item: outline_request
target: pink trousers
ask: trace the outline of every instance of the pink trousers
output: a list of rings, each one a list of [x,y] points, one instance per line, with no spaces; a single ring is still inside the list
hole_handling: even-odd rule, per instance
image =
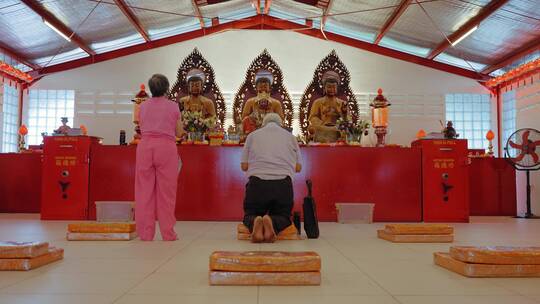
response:
[[[151,137],[142,139],[137,148],[136,159],[135,194],[136,207],[135,208],[135,215],[137,232],[141,240],[146,241],[150,241],[154,239],[156,214],[159,222],[159,226],[163,240],[172,241],[177,239],[177,235],[174,230],[174,226],[176,222],[175,211],[177,184],[177,179],[179,171],[179,158],[175,142],[169,139]]]

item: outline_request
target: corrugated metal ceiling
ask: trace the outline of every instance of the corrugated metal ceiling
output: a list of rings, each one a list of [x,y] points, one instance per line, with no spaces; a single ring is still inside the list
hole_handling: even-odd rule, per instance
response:
[[[540,37],[540,0],[510,0],[501,8],[481,22],[479,29],[454,47],[450,47],[434,59],[469,69],[478,69],[497,63],[504,57]],[[487,0],[414,0],[382,39],[379,45],[424,57],[464,24],[481,11],[491,1]],[[100,53],[144,42],[142,37],[117,6],[114,0],[32,0],[39,2],[46,10],[72,30],[96,53]],[[0,5],[0,42],[11,47],[26,58],[37,63],[46,64],[54,56],[52,64],[86,56],[75,43],[66,41],[43,23],[42,18],[19,0],[1,0]],[[333,0],[327,13],[327,30],[339,34],[372,43],[388,19],[400,4],[402,0]],[[200,29],[200,24],[192,0],[123,0],[152,40]],[[196,0],[206,26],[211,26],[211,19],[218,16],[223,23],[256,15],[256,10],[252,1],[246,0]],[[306,18],[314,20],[314,27],[319,27],[325,3],[315,0],[272,0],[269,14],[275,17],[303,24]]]

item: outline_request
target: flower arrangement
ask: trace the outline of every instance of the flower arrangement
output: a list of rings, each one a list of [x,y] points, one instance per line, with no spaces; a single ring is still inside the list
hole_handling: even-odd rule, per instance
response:
[[[212,117],[208,118],[204,118],[203,113],[196,111],[184,111],[182,114],[184,125],[184,129],[188,132],[206,133],[209,130],[215,127],[216,123],[216,119]]]
[[[347,134],[356,135],[360,135],[364,133],[370,126],[370,123],[364,120],[359,120],[355,123],[351,121],[343,119],[344,118],[339,118],[336,123],[338,130],[339,130]]]

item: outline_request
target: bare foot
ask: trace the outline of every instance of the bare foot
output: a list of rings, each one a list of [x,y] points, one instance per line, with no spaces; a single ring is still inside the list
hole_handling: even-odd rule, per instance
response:
[[[272,243],[275,241],[276,237],[276,235],[273,226],[272,220],[270,216],[269,215],[265,215],[262,219],[264,227],[264,241],[267,242]]]
[[[263,241],[264,240],[263,223],[263,219],[261,216],[257,216],[254,220],[253,229],[251,237],[251,241],[254,243],[258,243]]]

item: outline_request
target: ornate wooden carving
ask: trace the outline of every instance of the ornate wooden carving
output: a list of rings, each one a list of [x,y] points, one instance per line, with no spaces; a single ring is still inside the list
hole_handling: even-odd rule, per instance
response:
[[[256,57],[247,70],[245,80],[235,96],[233,107],[233,115],[234,123],[237,125],[242,123],[242,112],[245,102],[250,98],[256,96],[255,83],[255,75],[260,70],[267,70],[271,72],[273,76],[273,82],[271,88],[271,96],[281,102],[285,118],[284,125],[288,127],[292,127],[293,112],[292,101],[283,83],[283,77],[282,72],[278,65],[272,58],[265,48],[262,53],[257,57]]]
[[[194,69],[199,69],[205,73],[205,80],[203,86],[203,91],[202,95],[213,101],[215,106],[217,119],[220,123],[222,127],[224,126],[226,109],[224,98],[215,81],[215,74],[213,69],[196,47],[190,55],[185,58],[179,68],[177,74],[177,79],[170,91],[169,98],[174,101],[179,102],[180,98],[188,95],[187,76],[188,72]]]
[[[353,121],[356,122],[358,118],[358,105],[355,97],[349,85],[350,83],[350,76],[349,72],[334,50],[320,62],[315,71],[312,81],[306,89],[301,99],[299,116],[301,131],[305,136],[309,135],[307,130],[309,123],[308,118],[312,103],[318,98],[324,96],[322,78],[323,74],[328,71],[334,71],[340,76],[340,82],[338,88],[338,93],[337,97],[347,102],[347,107]]]

